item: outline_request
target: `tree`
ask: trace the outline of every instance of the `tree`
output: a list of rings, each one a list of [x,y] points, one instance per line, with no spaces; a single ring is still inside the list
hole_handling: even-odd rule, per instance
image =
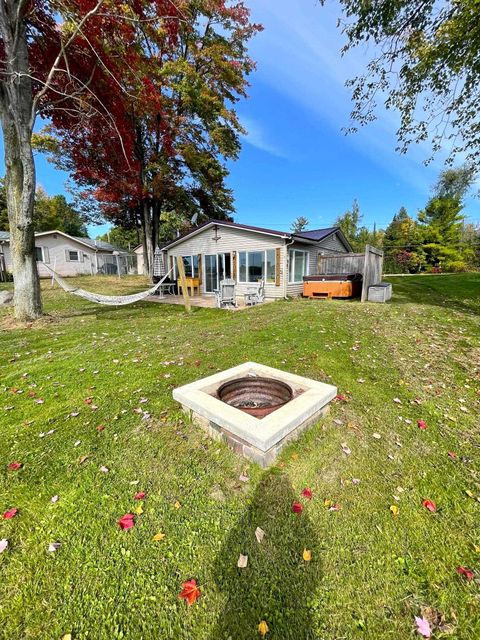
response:
[[[421,249],[422,238],[419,227],[416,221],[409,216],[407,210],[402,206],[396,215],[395,214],[391,222],[386,228],[383,240],[383,244],[385,260],[385,271],[394,273],[399,272],[418,272],[425,264],[425,257],[422,247]]]
[[[360,45],[373,44],[376,55],[369,63],[365,74],[351,80],[346,84],[351,87],[354,104],[352,119],[362,126],[376,118],[377,99],[381,99],[387,109],[396,109],[400,115],[400,126],[397,133],[400,152],[405,152],[410,145],[429,140],[432,146],[432,156],[445,146],[450,146],[450,162],[459,154],[463,154],[470,163],[480,166],[480,68],[478,56],[480,41],[478,2],[474,0],[387,0],[380,2],[357,0],[340,0],[346,19],[339,22],[347,39],[343,52]]]
[[[306,217],[302,216],[298,216],[293,222],[291,226],[291,229],[292,233],[299,233],[306,230],[309,224],[309,220]]]
[[[103,215],[116,226],[141,228],[147,266],[152,270],[154,248],[165,233],[160,229],[167,213],[175,211],[184,227],[192,217],[202,221],[212,218],[229,219],[233,210],[233,196],[225,181],[228,174],[224,161],[237,158],[240,147],[239,134],[243,131],[234,109],[235,103],[246,94],[247,76],[255,67],[246,50],[246,43],[261,27],[249,22],[249,12],[241,1],[227,4],[222,0],[184,0],[181,17],[173,40],[165,29],[153,24],[137,24],[133,47],[141,63],[141,74],[129,74],[127,92],[112,102],[112,115],[128,142],[125,153],[121,153],[116,135],[98,136],[98,119],[94,114],[78,128],[60,114],[53,114],[46,139],[57,165],[71,172],[75,182],[98,201]]]
[[[97,236],[97,239],[106,242],[110,243],[115,246],[126,250],[131,251],[135,246],[139,245],[139,234],[137,229],[125,229],[121,227],[114,227],[106,233],[100,236]]]
[[[80,215],[66,200],[65,196],[59,195],[49,196],[41,187],[37,187],[34,206],[34,223],[36,231],[59,230],[73,236],[82,237],[88,237],[88,233],[85,220]]]
[[[95,114],[105,126],[97,132],[107,129],[106,136],[114,134],[121,140],[121,152],[128,155],[128,143],[114,118],[115,110],[114,97],[129,90],[121,81],[125,69],[131,74],[139,73],[139,61],[133,44],[136,33],[135,22],[147,27],[151,24],[164,22],[164,31],[174,38],[180,15],[174,0],[132,0],[123,4],[112,0],[1,0],[0,5],[0,116],[4,140],[6,173],[5,179],[15,291],[14,306],[16,318],[32,320],[41,314],[40,290],[34,250],[34,221],[35,169],[32,150],[32,134],[37,114],[51,119],[55,113],[75,121],[77,126]],[[124,55],[119,55],[121,42]],[[59,17],[64,20],[59,26]]]

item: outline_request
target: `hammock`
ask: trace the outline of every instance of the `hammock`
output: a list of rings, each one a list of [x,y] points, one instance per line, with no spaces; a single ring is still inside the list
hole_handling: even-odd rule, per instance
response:
[[[122,296],[110,296],[89,292],[80,288],[72,286],[68,283],[44,262],[43,266],[47,268],[51,273],[56,282],[67,292],[79,296],[97,304],[110,305],[114,306],[131,304],[142,300],[155,293],[172,271],[173,268],[157,283],[148,290],[134,294]]]

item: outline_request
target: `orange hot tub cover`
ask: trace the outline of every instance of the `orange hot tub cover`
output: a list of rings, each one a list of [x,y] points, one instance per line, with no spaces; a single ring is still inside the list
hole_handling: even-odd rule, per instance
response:
[[[356,297],[361,294],[362,278],[361,274],[332,274],[328,275],[304,276],[303,296],[311,299],[316,298],[347,298]]]

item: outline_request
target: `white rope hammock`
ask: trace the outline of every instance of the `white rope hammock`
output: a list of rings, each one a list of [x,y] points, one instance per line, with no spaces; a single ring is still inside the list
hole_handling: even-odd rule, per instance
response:
[[[52,269],[44,263],[43,265],[51,272],[54,279],[66,292],[73,294],[98,304],[117,306],[131,304],[142,300],[154,294],[173,270],[173,268],[157,283],[148,290],[134,294],[122,296],[110,296],[89,292],[81,288],[72,286],[68,283]]]

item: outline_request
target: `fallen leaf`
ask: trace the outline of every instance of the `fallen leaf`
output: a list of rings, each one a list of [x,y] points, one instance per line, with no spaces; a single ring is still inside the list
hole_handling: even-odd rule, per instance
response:
[[[134,510],[137,515],[139,515],[143,514],[144,511],[142,506],[140,503]]]
[[[48,547],[48,552],[55,552],[61,547],[61,543],[57,542],[53,542],[55,543],[50,543]]]
[[[118,520],[118,524],[121,529],[123,530],[127,530],[133,527],[135,523],[134,518],[135,518],[134,514],[128,513],[127,513]]]
[[[3,519],[12,519],[18,513],[18,509],[17,508],[13,508],[3,513]]]
[[[302,490],[301,495],[306,498],[310,500],[313,496],[312,490],[308,487],[307,487]]]
[[[399,507],[395,505],[391,505],[390,508],[390,510],[394,517],[398,516],[399,512]]]
[[[310,562],[312,558],[312,553],[311,551],[304,548],[302,556],[304,561],[306,562]]]
[[[9,464],[8,465],[8,470],[13,471],[19,470],[23,465],[23,463],[17,462],[13,462]]]
[[[89,455],[83,455],[85,456],[81,456],[78,460],[78,464],[83,464],[89,457]]]
[[[420,429],[424,430],[428,428],[428,427],[427,423],[423,420],[417,420],[417,424]]]
[[[246,568],[248,563],[248,556],[246,555],[240,554],[237,563],[237,567],[240,568]]]
[[[54,495],[51,499],[50,501],[53,503],[55,503],[59,500],[59,496],[58,495]]]
[[[105,429],[105,425],[101,424],[99,424],[96,429],[97,429],[98,432],[103,431]]]
[[[266,621],[264,620],[262,620],[258,625],[258,631],[262,638],[264,638],[268,632],[269,630],[269,628]]]
[[[452,459],[456,459],[458,457],[456,453],[452,451],[448,451],[448,457]]]
[[[398,404],[402,404],[402,401],[398,398],[394,398],[393,401],[394,403]]]
[[[137,492],[134,497],[135,500],[142,500],[144,499],[146,495],[145,492]]]
[[[422,618],[415,616],[415,622],[417,626],[417,632],[425,638],[430,638],[431,636],[431,628],[429,623],[426,619],[422,617]]]
[[[295,513],[300,514],[303,510],[303,506],[300,502],[296,501],[292,504],[292,511]]]
[[[375,432],[375,433],[372,434],[372,437],[378,440],[379,439],[381,439],[381,434]]]
[[[361,481],[360,479],[356,478],[352,478],[352,484],[355,485],[359,485]]]
[[[461,566],[460,566],[456,568],[457,573],[464,576],[467,580],[467,581],[471,581],[473,579],[474,575],[473,571],[465,567]]]
[[[72,635],[69,633],[63,635],[61,640],[72,640]]]
[[[331,511],[335,512],[340,511],[342,507],[341,506],[339,503],[335,503],[331,505],[328,510]]]
[[[179,598],[186,600],[186,601],[190,607],[195,602],[200,596],[200,590],[197,586],[196,580],[192,578],[192,580],[182,583],[182,590],[179,595]]]
[[[423,506],[428,510],[433,513],[436,512],[437,508],[435,503],[433,501],[429,500],[423,500],[422,502],[422,506]]]
[[[351,450],[348,446],[346,442],[342,442],[344,443],[341,443],[342,451],[344,453],[347,455],[349,455],[351,454]]]
[[[258,543],[261,543],[265,535],[265,534],[264,530],[259,527],[257,527],[255,531],[255,536]]]
[[[0,553],[3,553],[8,547],[9,543],[7,539],[3,539],[1,540],[0,541]]]
[[[180,509],[181,505],[179,501],[177,501],[174,503],[174,507],[177,509]]]
[[[342,394],[337,394],[335,398],[336,400],[340,402],[345,401],[347,400],[346,396]]]
[[[162,532],[158,532],[158,533],[154,535],[152,539],[155,541],[159,541],[163,540],[166,536],[167,535]]]
[[[345,423],[340,419],[336,418],[334,419],[333,420],[333,421],[336,425],[341,426]]]
[[[299,454],[295,452],[291,454],[291,459],[295,461],[299,459]]]
[[[245,482],[245,483],[249,481],[249,477],[243,474],[242,473],[239,477],[239,479],[241,482]]]
[[[108,473],[109,471],[109,469],[105,466],[101,466],[100,469],[100,471],[104,473]]]

